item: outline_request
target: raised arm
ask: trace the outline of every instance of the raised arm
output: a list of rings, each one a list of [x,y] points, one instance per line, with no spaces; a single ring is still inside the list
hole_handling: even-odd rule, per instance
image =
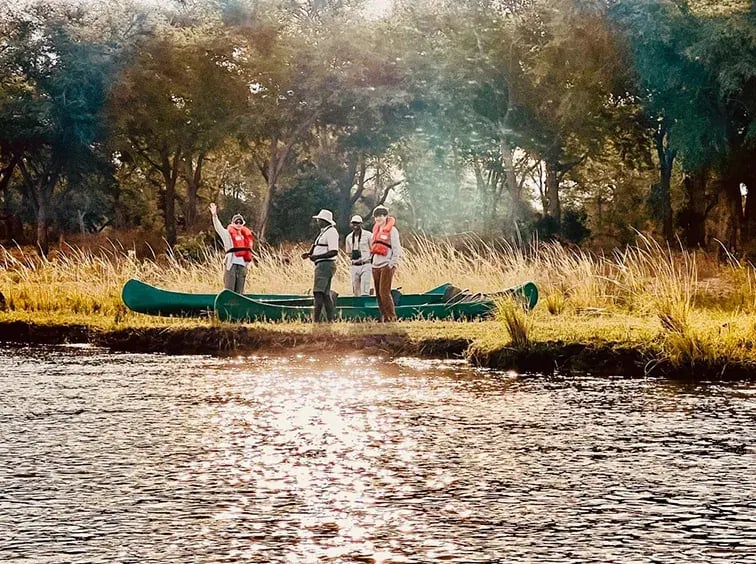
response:
[[[225,227],[220,221],[217,215],[217,207],[215,203],[211,203],[209,208],[212,216],[212,220],[214,228],[216,232],[220,237],[223,243],[225,251],[232,247],[232,241],[230,235]]]

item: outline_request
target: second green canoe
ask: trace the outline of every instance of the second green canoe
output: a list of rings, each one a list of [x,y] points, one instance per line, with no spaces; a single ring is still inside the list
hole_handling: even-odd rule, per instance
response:
[[[449,293],[402,295],[395,308],[398,319],[450,319],[457,320],[482,318],[491,315],[495,307],[497,298],[511,296],[520,301],[525,309],[531,309],[536,305],[538,298],[538,289],[534,283],[529,282],[492,294],[456,294],[450,299]],[[214,306],[217,318],[223,321],[266,321],[307,320],[311,319],[313,310],[311,303],[305,304],[299,299],[289,300],[285,299],[264,301],[250,298],[225,289],[217,295]],[[339,299],[336,309],[337,319],[346,321],[359,320],[376,320],[381,317],[376,302],[347,305]]]

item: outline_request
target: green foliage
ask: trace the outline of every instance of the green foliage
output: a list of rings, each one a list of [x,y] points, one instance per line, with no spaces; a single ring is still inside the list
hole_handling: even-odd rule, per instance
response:
[[[447,152],[449,148],[445,146],[430,146],[425,139],[417,139],[412,143],[408,143],[402,150],[402,162],[405,163],[407,200],[411,203],[414,227],[428,235],[439,235],[470,231],[476,228],[473,219],[482,206],[479,195],[473,183],[463,177],[453,153]]]
[[[74,192],[91,192],[92,199],[100,199],[98,192],[102,184],[88,178],[109,176],[109,155],[105,148],[105,130],[102,112],[108,83],[113,71],[112,60],[104,43],[86,40],[81,33],[80,15],[76,10],[58,9],[41,3],[29,7],[27,13],[9,13],[2,23],[3,47],[0,52],[0,158],[9,159],[21,173],[8,178],[18,180],[17,188],[25,193],[26,202],[33,203],[37,224],[37,243],[43,251],[47,249],[47,229],[52,222],[66,227],[71,224],[70,208],[55,205],[67,200],[62,188],[74,188]]]
[[[54,199],[55,219],[56,226],[64,232],[75,232],[94,233],[114,222],[114,192],[115,186],[112,178],[93,175],[78,178],[78,182],[66,182]]]
[[[293,179],[290,186],[277,192],[272,202],[271,221],[272,226],[269,234],[270,242],[297,241],[307,241],[313,238],[317,230],[312,217],[323,208],[335,210],[338,204],[338,196],[333,189],[329,180],[321,176],[317,170],[309,169],[301,172]]]
[[[579,244],[589,237],[591,231],[587,226],[588,216],[587,211],[583,208],[566,208],[563,213],[561,232],[564,239],[575,244]]]
[[[513,239],[531,234],[609,246],[626,243],[658,217],[666,227],[676,217],[707,217],[723,232],[753,237],[754,204],[738,215],[737,183],[756,184],[753,154],[756,136],[756,12],[733,0],[726,4],[699,0],[624,0],[609,2],[568,0],[407,2],[382,20],[362,20],[359,1],[294,2],[239,0],[216,3],[181,3],[149,8],[45,0],[3,12],[0,22],[0,190],[3,212],[69,232],[95,228],[110,220],[120,227],[163,229],[170,242],[207,225],[206,203],[212,201],[244,213],[253,229],[275,241],[310,239],[310,216],[322,207],[332,208],[342,224],[348,215],[387,199],[408,225],[435,235],[472,231]],[[676,158],[685,175],[698,174],[709,182],[680,198],[681,176],[671,163]],[[654,164],[672,177],[657,191],[651,189]]]
[[[560,233],[560,226],[556,219],[551,216],[545,215],[539,215],[534,222],[532,228],[538,239],[544,241],[549,241],[558,238]]]
[[[208,249],[214,240],[214,236],[203,231],[198,232],[200,233],[183,235],[178,239],[177,243],[173,248],[174,254],[190,262],[202,263],[208,261]]]

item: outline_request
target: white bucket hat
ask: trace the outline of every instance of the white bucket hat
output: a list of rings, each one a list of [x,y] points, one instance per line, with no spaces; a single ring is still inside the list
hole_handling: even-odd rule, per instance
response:
[[[363,223],[363,220],[361,216],[359,215],[355,215],[351,218],[350,223]]]
[[[326,209],[321,209],[319,213],[312,218],[315,219],[320,219],[325,221],[331,224],[331,225],[335,225],[335,222],[333,220],[333,215],[331,211]]]

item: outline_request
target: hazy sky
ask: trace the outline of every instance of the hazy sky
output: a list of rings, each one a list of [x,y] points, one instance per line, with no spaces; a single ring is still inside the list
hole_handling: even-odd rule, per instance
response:
[[[369,3],[368,14],[371,15],[375,15],[379,16],[385,14],[390,8],[394,0],[369,0],[368,5]]]

